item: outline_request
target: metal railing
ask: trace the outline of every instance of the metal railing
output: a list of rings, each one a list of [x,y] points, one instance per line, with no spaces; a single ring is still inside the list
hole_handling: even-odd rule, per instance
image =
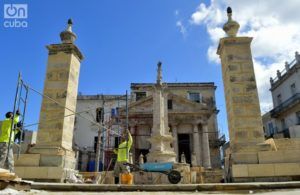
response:
[[[280,104],[270,111],[271,115],[271,117],[276,117],[280,114],[279,113],[285,110],[296,103],[298,103],[300,100],[300,93],[295,93],[294,95],[285,101]]]
[[[278,71],[277,74],[277,75],[274,79],[273,77],[273,84],[275,83],[283,77],[288,71],[290,69],[296,65],[297,64],[297,60],[295,59],[289,63],[286,64],[286,67],[287,65],[289,69],[288,69],[285,67],[282,71]],[[280,76],[278,76],[279,73]]]

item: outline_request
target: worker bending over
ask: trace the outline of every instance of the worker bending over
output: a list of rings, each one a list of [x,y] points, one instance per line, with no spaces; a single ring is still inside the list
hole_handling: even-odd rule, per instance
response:
[[[127,130],[125,134],[121,137],[121,145],[120,143],[117,149],[114,149],[114,153],[117,154],[117,160],[115,164],[114,171],[115,179],[115,183],[118,184],[119,182],[119,174],[122,173],[126,173],[127,171],[127,166],[123,164],[129,162],[129,152],[133,142],[132,137],[129,130]]]
[[[12,172],[14,172],[14,163],[13,150],[12,146],[14,142],[14,137],[18,130],[13,127],[13,131],[12,128],[12,121],[14,121],[15,126],[19,121],[19,115],[20,115],[19,111],[17,111],[14,118],[13,117],[13,113],[11,112],[7,112],[5,116],[6,116],[6,118],[2,123],[0,135],[0,168],[7,168]],[[8,151],[8,148],[9,140],[11,132],[12,131],[11,139],[11,143]]]

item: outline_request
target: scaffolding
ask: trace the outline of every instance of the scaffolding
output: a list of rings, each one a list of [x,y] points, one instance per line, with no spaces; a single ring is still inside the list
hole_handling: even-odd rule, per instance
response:
[[[91,111],[96,111],[97,107],[82,111],[78,112],[67,107],[58,102],[58,101],[35,89],[26,83],[22,78],[20,73],[19,73],[16,87],[16,91],[14,99],[13,110],[13,117],[11,125],[11,129],[16,129],[20,130],[21,134],[20,138],[18,142],[12,141],[13,131],[10,132],[9,138],[8,148],[10,148],[12,144],[18,145],[18,158],[21,151],[22,144],[21,143],[24,136],[24,129],[30,127],[42,124],[38,122],[30,124],[26,124],[25,117],[26,115],[27,103],[30,91],[41,96],[42,97],[47,99],[51,101],[59,106],[65,108],[72,113],[64,116],[64,117],[77,116],[82,118],[86,120],[92,124],[97,126],[99,130],[98,129],[99,141],[101,136],[105,137],[102,144],[100,141],[97,145],[99,151],[103,151],[102,159],[104,162],[105,156],[105,152],[111,148],[104,148],[110,145],[109,140],[110,135],[121,136],[120,127],[118,127],[118,132],[116,132],[111,129],[112,123],[111,117],[107,123],[104,123],[104,121],[98,122],[94,120],[84,116],[81,114]],[[16,115],[16,111],[19,111],[20,122],[16,125],[14,119]],[[54,117],[47,120],[46,122],[54,121],[58,119]],[[102,118],[104,119],[104,111]],[[106,141],[108,142],[106,145]],[[103,106],[104,108],[104,103]],[[99,158],[100,160],[100,155]]]

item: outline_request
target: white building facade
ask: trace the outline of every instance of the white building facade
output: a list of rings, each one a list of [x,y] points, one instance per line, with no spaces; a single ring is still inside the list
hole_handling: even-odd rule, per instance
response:
[[[100,170],[104,169],[103,168],[103,164],[109,164],[109,162],[105,162],[113,156],[113,150],[118,141],[114,140],[119,138],[118,134],[122,131],[122,126],[118,122],[116,116],[117,116],[118,108],[125,106],[126,102],[126,95],[78,95],[76,112],[78,113],[76,116],[74,132],[74,144],[75,148],[79,151],[78,160],[78,169],[81,171],[93,171],[95,167],[95,161],[96,145],[98,138],[98,132],[100,128],[102,132],[101,141],[102,143],[100,147]],[[100,126],[103,122],[105,128],[101,128]]]
[[[277,70],[277,76],[274,78],[270,78],[271,87],[270,90],[272,94],[273,105],[273,109],[268,113],[263,116],[265,133],[267,137],[272,137],[276,138],[287,137],[287,138],[300,137],[300,71],[300,56],[298,52],[296,52],[294,60],[290,63],[286,62],[285,67],[282,71]]]

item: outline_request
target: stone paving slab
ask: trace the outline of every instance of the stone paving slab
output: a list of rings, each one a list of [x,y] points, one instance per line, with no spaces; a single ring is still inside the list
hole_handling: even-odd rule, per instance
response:
[[[52,183],[32,182],[32,189],[36,190],[57,191],[82,191],[86,192],[90,191],[91,192],[95,191],[96,192],[117,191],[121,192],[132,191],[130,192],[137,191],[147,191],[151,192],[160,191],[182,192],[193,191],[193,192],[198,191],[198,192],[203,191],[227,191],[250,190],[265,190],[288,189],[300,189],[300,182],[272,182],[250,183],[242,183],[210,184],[188,184],[166,185],[108,185],[86,184],[74,184],[56,183]]]
[[[253,191],[249,190],[245,191],[225,192],[219,192],[221,191],[215,192],[210,192],[212,191],[206,192],[197,192],[199,191],[191,192],[164,192],[166,191],[160,192],[80,192],[76,191],[60,192],[55,192],[36,190],[32,190],[29,192],[10,190],[8,189],[4,191],[0,191],[0,194],[15,194],[42,195],[47,195],[51,194],[60,195],[80,195],[84,194],[111,195],[142,195],[140,194],[147,195],[173,195],[177,194],[184,195],[198,194],[196,195],[213,194],[230,194],[234,195],[245,194],[249,194],[270,195],[299,195],[300,193],[300,189],[292,190],[286,190],[266,191]]]

